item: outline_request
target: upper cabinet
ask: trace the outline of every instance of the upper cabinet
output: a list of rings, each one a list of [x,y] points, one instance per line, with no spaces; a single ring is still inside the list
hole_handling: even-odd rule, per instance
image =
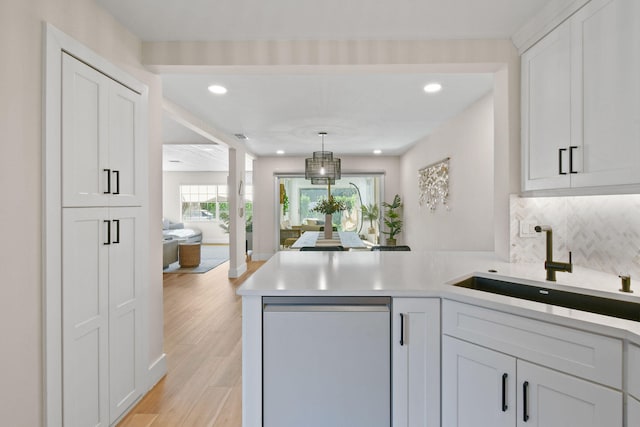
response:
[[[64,53],[63,56],[63,90],[65,95],[62,101],[62,199],[64,207],[113,206],[138,206],[142,204],[143,185],[146,174],[146,164],[141,125],[135,125],[143,122],[140,94],[113,80],[104,74]]]
[[[640,17],[640,2],[633,0],[592,0],[522,55],[522,125],[523,191],[600,187],[597,193],[606,193],[616,186],[640,183],[640,26],[636,25]]]

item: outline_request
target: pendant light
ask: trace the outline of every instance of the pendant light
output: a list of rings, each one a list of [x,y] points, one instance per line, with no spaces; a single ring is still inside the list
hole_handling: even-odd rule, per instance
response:
[[[341,160],[338,158],[334,158],[332,151],[324,151],[324,137],[328,134],[325,132],[319,132],[318,134],[322,139],[322,151],[313,152],[312,158],[305,158],[305,178],[311,180],[311,184],[322,185],[335,184],[335,182],[341,178]]]

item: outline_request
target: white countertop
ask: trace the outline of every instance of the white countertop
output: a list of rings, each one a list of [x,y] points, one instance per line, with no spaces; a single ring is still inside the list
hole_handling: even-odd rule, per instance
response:
[[[513,264],[499,260],[492,252],[392,252],[366,251],[344,252],[311,252],[283,251],[277,253],[237,289],[240,296],[360,296],[381,295],[395,297],[439,297],[477,305],[616,337],[628,339],[640,345],[640,323],[532,301],[453,286],[451,284],[471,275],[475,275],[519,282],[547,288],[573,291],[640,303],[640,284],[634,294],[624,294],[618,291],[621,280],[615,275],[575,266],[572,273],[557,272],[557,282],[549,282],[545,280],[546,273],[542,264]],[[632,279],[632,290],[636,286]]]

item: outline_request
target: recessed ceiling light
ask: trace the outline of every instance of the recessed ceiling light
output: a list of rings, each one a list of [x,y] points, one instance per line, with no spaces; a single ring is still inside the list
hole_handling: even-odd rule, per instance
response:
[[[281,155],[285,154],[285,151],[283,150],[278,150],[277,149],[276,154]]]
[[[428,84],[424,87],[424,91],[427,93],[435,93],[439,92],[442,88],[442,85],[439,83],[434,82]]]
[[[208,90],[213,93],[218,95],[225,94],[227,93],[227,89],[225,87],[218,85],[212,85],[208,87]]]
[[[378,155],[382,153],[382,151],[383,150],[377,149],[372,152],[377,155]]]

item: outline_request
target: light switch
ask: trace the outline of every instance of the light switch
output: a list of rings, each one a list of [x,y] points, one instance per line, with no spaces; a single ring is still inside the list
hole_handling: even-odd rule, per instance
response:
[[[532,221],[528,221],[522,220],[519,223],[519,237],[536,237],[537,233],[536,234],[535,227],[536,223]]]

